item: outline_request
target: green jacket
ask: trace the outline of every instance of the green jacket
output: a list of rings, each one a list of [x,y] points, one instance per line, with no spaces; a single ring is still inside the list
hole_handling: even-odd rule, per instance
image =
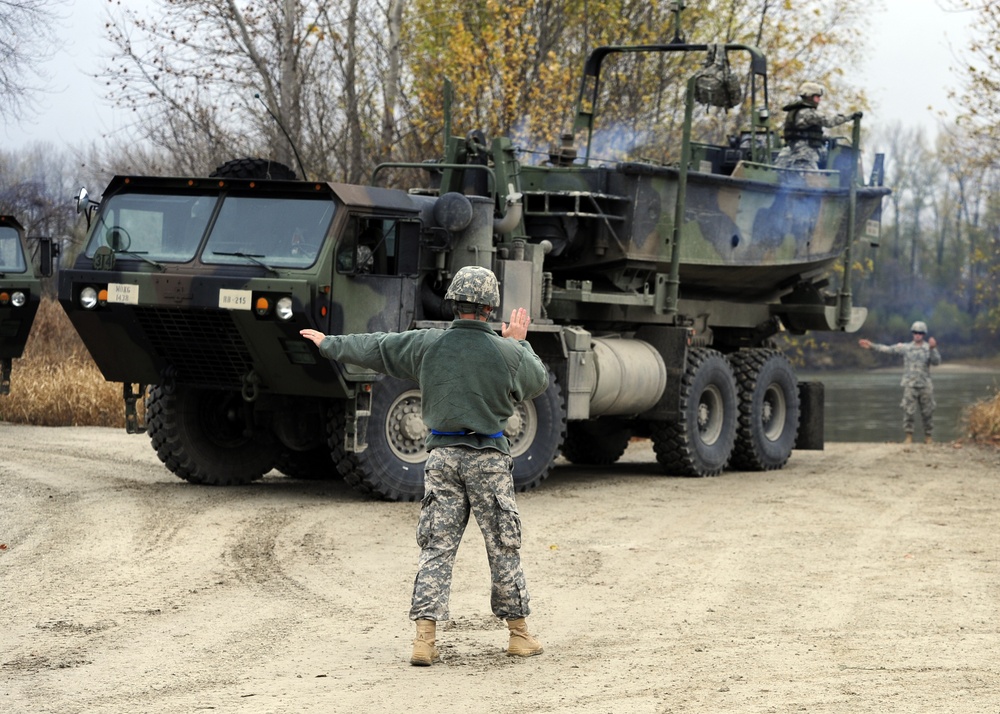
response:
[[[448,329],[416,330],[398,333],[375,333],[327,336],[320,345],[320,352],[328,358],[357,365],[395,377],[416,381],[421,388],[423,421],[432,430],[451,433],[429,435],[425,443],[428,451],[439,446],[464,445],[476,448],[493,448],[509,455],[509,441],[502,434],[519,403],[541,394],[548,387],[548,371],[528,342],[499,337],[487,323],[477,320],[456,319]]]

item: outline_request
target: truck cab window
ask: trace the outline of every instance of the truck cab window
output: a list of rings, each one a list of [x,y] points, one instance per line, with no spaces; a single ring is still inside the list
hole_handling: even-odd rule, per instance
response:
[[[21,273],[26,271],[26,267],[17,231],[13,228],[4,227],[0,227],[0,268],[2,272]]]
[[[355,216],[349,220],[337,252],[337,271],[346,274],[364,274],[397,275],[398,220],[393,218],[379,218]]]

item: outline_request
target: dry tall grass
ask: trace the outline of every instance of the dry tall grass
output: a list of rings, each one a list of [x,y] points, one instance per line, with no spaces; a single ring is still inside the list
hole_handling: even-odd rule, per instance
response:
[[[43,299],[22,358],[13,361],[10,395],[0,397],[0,421],[47,426],[93,426],[124,427],[124,406],[120,384],[106,382],[59,304],[54,299]],[[973,442],[1000,447],[1000,392],[992,398],[970,406],[965,414],[968,437]]]
[[[969,437],[974,443],[989,444],[1000,448],[1000,391],[992,399],[982,400],[969,407],[965,414],[965,422]]]
[[[46,426],[99,426],[124,427],[124,406],[120,384],[106,382],[57,300],[45,298],[41,303],[22,357],[13,361],[10,395],[0,396],[0,421]]]

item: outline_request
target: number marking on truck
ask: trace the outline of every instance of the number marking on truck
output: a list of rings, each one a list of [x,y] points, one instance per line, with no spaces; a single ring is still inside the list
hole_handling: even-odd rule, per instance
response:
[[[139,286],[131,284],[108,283],[108,303],[139,305]]]
[[[247,290],[219,289],[219,309],[242,310],[251,310],[252,295],[251,291]]]

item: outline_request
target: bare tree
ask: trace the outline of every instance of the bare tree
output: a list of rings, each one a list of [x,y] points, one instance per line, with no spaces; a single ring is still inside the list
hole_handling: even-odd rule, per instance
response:
[[[108,36],[117,51],[106,69],[110,99],[134,111],[141,134],[172,154],[183,172],[200,173],[227,159],[257,154],[288,164],[307,177],[359,181],[371,167],[388,130],[381,121],[383,88],[388,99],[396,96],[376,72],[384,55],[385,13],[376,3],[354,0],[338,5],[325,0],[282,0],[268,4],[242,0],[157,0],[159,12],[148,17],[124,6],[108,22]]]
[[[59,243],[64,256],[71,256],[82,246],[83,230],[76,220],[75,208],[70,197],[74,190],[73,161],[65,151],[43,141],[18,150],[10,152],[0,151],[0,213],[13,215],[25,226],[30,240],[39,236],[51,237]]]
[[[44,90],[41,83],[47,78],[39,66],[54,53],[57,46],[54,19],[58,19],[57,8],[62,4],[62,0],[0,0],[0,98],[0,117],[19,120],[32,106],[32,96]]]

